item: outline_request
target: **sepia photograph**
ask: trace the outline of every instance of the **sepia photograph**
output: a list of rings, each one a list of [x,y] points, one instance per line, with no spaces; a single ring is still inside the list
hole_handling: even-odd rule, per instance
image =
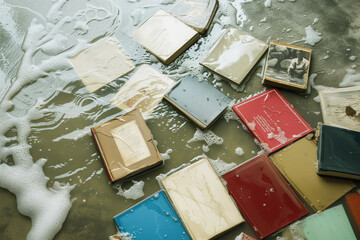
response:
[[[339,88],[331,89],[327,89],[319,91],[320,100],[323,118],[324,123],[328,125],[346,128],[351,130],[360,131],[360,107],[358,103],[360,100],[360,86],[354,86],[356,87]]]
[[[300,90],[305,90],[307,86],[311,54],[311,50],[272,41],[270,44],[268,53],[266,66],[264,74],[264,78],[263,83],[271,85],[280,86],[287,88],[296,88]]]

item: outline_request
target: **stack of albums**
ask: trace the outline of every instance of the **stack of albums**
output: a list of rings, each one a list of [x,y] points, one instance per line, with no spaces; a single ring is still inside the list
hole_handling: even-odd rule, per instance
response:
[[[265,70],[262,83],[270,86],[279,87],[291,90],[303,92],[307,90],[311,55],[312,50],[271,41],[270,43]]]

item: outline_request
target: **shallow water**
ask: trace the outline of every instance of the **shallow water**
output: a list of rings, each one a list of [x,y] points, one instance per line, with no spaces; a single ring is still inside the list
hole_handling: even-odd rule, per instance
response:
[[[40,174],[37,180],[41,182],[43,188],[35,187],[23,171],[11,186],[7,186],[12,169],[0,176],[1,181],[0,196],[2,203],[0,207],[0,239],[25,239],[31,228],[31,220],[18,212],[19,203],[8,189],[20,196],[13,188],[21,188],[29,193],[53,187],[55,182],[69,185],[59,192],[61,201],[54,200],[56,207],[51,207],[50,201],[45,201],[41,204],[51,209],[67,206],[72,202],[70,210],[65,208],[54,215],[59,219],[67,217],[62,228],[54,239],[106,239],[116,231],[112,218],[140,200],[129,200],[118,194],[118,188],[111,185],[90,133],[91,127],[117,116],[121,111],[109,102],[133,72],[115,80],[96,93],[88,93],[67,59],[107,36],[115,35],[136,66],[146,63],[175,80],[179,80],[190,71],[202,80],[207,80],[236,101],[264,90],[260,76],[261,68],[257,68],[248,81],[238,89],[208,71],[198,64],[206,52],[229,25],[237,26],[264,41],[271,39],[313,49],[310,74],[316,73],[315,86],[338,87],[345,77],[347,86],[359,83],[359,57],[350,59],[351,56],[359,56],[360,18],[357,13],[360,8],[360,3],[352,1],[331,1],[331,7],[327,0],[315,1],[271,1],[271,7],[266,7],[263,1],[221,1],[209,32],[172,63],[166,66],[131,39],[130,34],[135,27],[160,9],[169,10],[177,1],[158,0],[144,1],[133,0],[121,1],[110,0],[72,1],[58,0],[53,2],[8,0],[0,0],[0,97],[1,101],[0,116],[1,121],[0,132],[8,138],[0,138],[0,161],[16,166],[19,161],[31,165],[39,159],[47,159],[43,167],[44,177]],[[155,177],[169,171],[205,153],[210,158],[238,164],[256,155],[261,149],[237,119],[229,117],[219,119],[211,129],[211,138],[224,140],[213,144],[203,139],[194,125],[164,100],[156,109],[151,119],[147,123],[158,145],[159,151],[169,156],[164,165],[120,184],[123,190],[130,188],[133,184],[132,180],[145,182],[143,190],[146,197],[160,188]],[[317,95],[317,91],[313,89],[309,96],[287,91],[280,91],[312,127],[322,120],[319,103],[313,100]],[[244,224],[219,238],[224,239],[233,239],[242,231],[253,232]],[[318,42],[310,40],[306,29],[309,25],[321,34],[322,39]],[[11,158],[12,148],[22,142],[25,146]],[[44,33],[45,38],[34,40],[40,37],[39,32]],[[6,108],[11,100],[13,108]],[[23,211],[29,217],[35,214]],[[239,155],[239,146],[244,153]],[[17,128],[11,126],[15,120]],[[49,212],[45,209],[38,212]],[[313,46],[307,44],[315,42]]]

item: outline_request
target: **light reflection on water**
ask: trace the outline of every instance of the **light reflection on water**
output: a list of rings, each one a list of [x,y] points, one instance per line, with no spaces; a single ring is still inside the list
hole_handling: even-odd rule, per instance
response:
[[[71,67],[55,67],[51,73],[29,85],[23,86],[13,100],[15,106],[12,112],[13,116],[22,116],[38,100],[42,100],[40,110],[45,110],[44,117],[31,121],[31,132],[26,140],[31,146],[30,153],[34,160],[42,158],[48,159],[43,171],[50,179],[46,186],[51,187],[56,180],[63,184],[69,183],[76,186],[71,192],[71,197],[74,201],[62,229],[55,239],[103,239],[116,232],[112,217],[137,202],[116,195],[116,190],[112,188],[90,134],[90,127],[113,118],[122,112],[108,103],[132,73],[115,80],[96,93],[89,93]],[[220,88],[232,98],[239,99],[264,89],[260,83],[261,79],[254,74],[245,86],[236,91],[229,84],[203,69],[198,63],[206,52],[223,32],[227,24],[243,27],[247,31],[251,25],[257,27],[259,22],[266,14],[273,16],[272,12],[266,13],[263,4],[247,1],[221,1],[211,30],[170,65],[164,66],[152,55],[147,52],[129,37],[130,32],[140,23],[149,17],[159,9],[169,10],[175,1],[123,1],[67,1],[57,0],[52,6],[50,1],[32,3],[9,0],[4,2],[0,0],[0,4],[7,7],[10,16],[0,16],[0,51],[0,100],[11,85],[11,80],[19,69],[19,61],[23,55],[20,46],[32,19],[37,18],[39,24],[52,23],[63,20],[68,20],[58,32],[66,36],[64,51],[71,50],[73,54],[107,36],[115,35],[137,66],[144,63],[150,64],[177,81],[190,72],[196,75],[202,80],[219,83]],[[145,182],[145,197],[160,189],[155,177],[187,162],[203,153],[203,142],[187,143],[195,135],[196,127],[166,102],[161,102],[147,123],[158,145],[159,151],[163,153],[172,148],[170,159],[166,161],[164,166],[124,182],[126,188],[133,180]],[[253,156],[260,150],[249,133],[242,129],[241,124],[236,121],[225,121],[222,117],[211,129],[216,135],[224,139],[224,143],[220,145],[212,145],[206,155],[213,159],[219,158],[227,162],[239,163]],[[5,229],[0,235],[0,239],[24,239],[30,228],[30,220],[17,213],[14,196],[1,189],[0,194],[3,203],[0,209],[0,229]],[[296,108],[313,127],[320,117],[314,114],[306,115],[306,111],[319,110],[319,106],[309,102],[312,98],[305,99],[296,94],[285,92],[285,96],[291,99]],[[264,41],[270,36],[260,26],[252,33]],[[37,64],[46,59],[47,55],[39,51],[32,60]],[[63,16],[49,9],[57,4],[63,4]],[[298,22],[292,27],[301,31],[309,24]],[[240,233],[239,228],[223,238],[232,239]],[[245,153],[239,157],[235,151],[240,145]],[[9,134],[16,144],[16,130]],[[9,29],[4,29],[4,21],[10,21]],[[277,26],[286,25],[288,20],[282,20]],[[243,226],[240,231],[250,231],[248,226]],[[77,11],[80,15],[70,19],[65,16],[76,16]],[[309,105],[307,109],[299,107],[305,104]],[[78,39],[83,39],[84,43],[78,44]],[[75,52],[73,46],[79,47]],[[305,6],[296,3],[300,8]],[[61,56],[66,59],[66,55]]]

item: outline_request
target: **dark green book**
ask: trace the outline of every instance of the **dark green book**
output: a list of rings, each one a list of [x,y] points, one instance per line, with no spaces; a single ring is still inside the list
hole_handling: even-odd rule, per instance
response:
[[[165,95],[164,98],[172,104],[194,122],[202,129],[205,129],[211,126],[224,112],[232,99],[227,96],[212,85],[205,81],[200,82],[197,77],[189,75],[184,78],[176,83],[173,88],[168,91]]]
[[[317,153],[317,173],[320,175],[325,175],[355,179],[360,180],[360,132],[326,125],[321,125]]]

